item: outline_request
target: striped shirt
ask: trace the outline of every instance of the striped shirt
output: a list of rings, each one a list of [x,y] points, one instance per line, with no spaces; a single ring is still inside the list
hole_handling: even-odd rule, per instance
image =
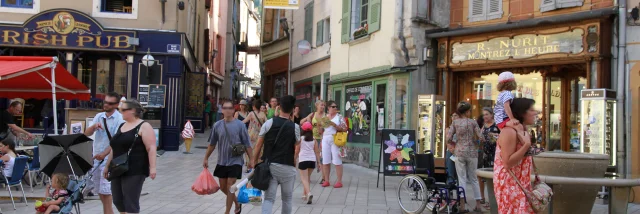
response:
[[[494,109],[494,119],[496,124],[501,124],[504,120],[504,119],[508,118],[508,114],[505,112],[504,105],[506,102],[511,101],[515,98],[511,92],[511,91],[504,90],[498,95]]]
[[[226,123],[228,134],[226,133],[224,125],[225,121],[224,119],[215,123],[211,131],[209,138],[210,145],[215,146],[218,151],[218,156],[217,165],[227,166],[238,165],[244,165],[244,160],[242,156],[233,157],[231,149],[232,144],[244,144],[247,148],[251,148],[251,144],[249,138],[247,129],[245,125],[242,121],[235,119],[231,121]]]

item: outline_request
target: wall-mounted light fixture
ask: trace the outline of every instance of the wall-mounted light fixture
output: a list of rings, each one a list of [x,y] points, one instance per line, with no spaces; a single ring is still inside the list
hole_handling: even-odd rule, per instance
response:
[[[73,54],[74,56],[73,52],[66,52],[66,56],[65,60],[68,62],[71,62],[73,59]]]
[[[126,60],[126,61],[128,64],[132,64],[134,61],[134,55],[127,55]]]
[[[429,45],[429,47],[424,47],[423,50],[423,58],[426,62],[426,60],[430,60],[431,59],[433,54],[432,53],[432,49]]]
[[[147,54],[144,56],[143,57],[141,61],[142,61],[143,65],[145,65],[147,68],[147,77],[150,81],[151,76],[150,74],[151,72],[149,67],[153,66],[155,64],[155,60],[153,56],[150,53],[150,48],[148,48]]]

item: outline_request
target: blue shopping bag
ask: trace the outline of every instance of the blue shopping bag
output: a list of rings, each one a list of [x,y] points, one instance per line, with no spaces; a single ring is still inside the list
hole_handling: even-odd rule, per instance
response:
[[[237,197],[238,203],[242,204],[246,204],[249,203],[249,198],[247,189],[245,184],[245,186],[242,186],[240,189]]]
[[[245,204],[250,203],[255,206],[260,206],[262,203],[262,191],[258,189],[251,187],[247,187],[247,185],[240,187],[240,189],[238,195],[238,203]]]

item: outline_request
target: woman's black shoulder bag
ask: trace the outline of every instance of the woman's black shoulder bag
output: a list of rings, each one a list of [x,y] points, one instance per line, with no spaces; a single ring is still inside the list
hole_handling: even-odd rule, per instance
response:
[[[269,166],[270,166],[270,162],[268,158],[265,158],[265,161],[256,165],[254,171],[253,175],[251,179],[251,185],[255,188],[265,191],[269,188],[270,180],[271,182],[272,177]],[[284,124],[281,127],[272,146],[273,148],[278,141],[279,137],[282,132],[287,126],[289,123],[293,123],[289,120],[285,120]]]
[[[130,153],[137,140],[139,136],[139,132],[140,128],[144,122],[143,120],[135,129],[135,136],[132,143],[130,148],[129,149],[126,154],[123,154],[113,158],[110,163],[109,166],[109,173],[108,180],[112,180],[114,178],[121,176],[129,170],[129,164],[128,164]],[[121,124],[120,129],[122,126]]]

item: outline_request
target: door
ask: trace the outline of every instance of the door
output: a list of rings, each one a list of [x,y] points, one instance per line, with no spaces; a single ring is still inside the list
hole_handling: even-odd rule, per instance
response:
[[[374,142],[371,149],[371,166],[378,166],[380,162],[382,138],[381,131],[387,128],[386,113],[385,105],[387,102],[386,98],[387,96],[387,80],[383,80],[379,81],[374,81],[374,88],[373,101],[371,106],[372,112],[371,110],[372,122],[370,126],[371,133],[376,133],[371,137],[374,138],[370,141]]]

